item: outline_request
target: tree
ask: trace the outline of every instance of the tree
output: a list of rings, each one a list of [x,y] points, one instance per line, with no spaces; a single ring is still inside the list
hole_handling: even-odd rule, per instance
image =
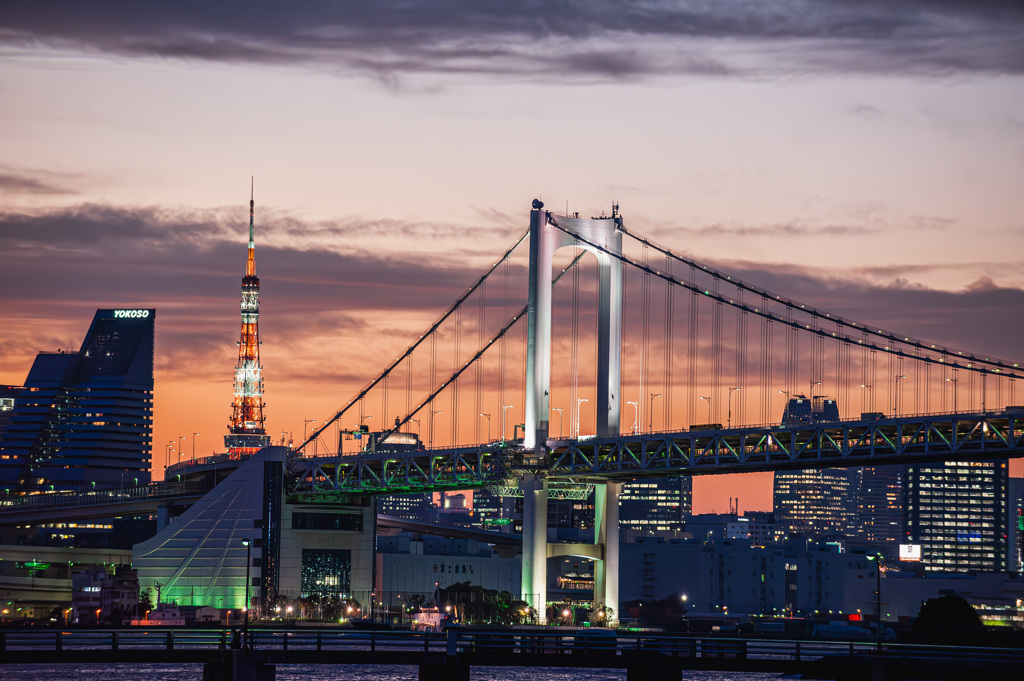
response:
[[[923,603],[913,627],[913,634],[917,639],[937,643],[947,642],[954,643],[971,642],[975,639],[983,637],[985,633],[984,625],[974,608],[961,596],[950,593],[937,598],[932,598]]]

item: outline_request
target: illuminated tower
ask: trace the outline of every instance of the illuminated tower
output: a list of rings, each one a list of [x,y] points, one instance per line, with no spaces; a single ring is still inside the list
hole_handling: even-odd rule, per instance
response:
[[[259,356],[258,318],[259,314],[259,281],[255,273],[254,246],[254,201],[251,193],[248,251],[245,275],[242,280],[241,319],[241,330],[238,360],[235,372],[233,409],[228,433],[225,437],[225,445],[231,455],[249,455],[270,444],[270,440],[264,429],[262,368]]]

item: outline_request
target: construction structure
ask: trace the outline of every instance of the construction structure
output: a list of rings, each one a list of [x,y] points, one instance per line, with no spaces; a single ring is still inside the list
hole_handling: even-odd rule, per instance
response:
[[[245,274],[242,279],[241,318],[241,328],[238,359],[235,371],[233,408],[229,426],[229,432],[225,437],[225,445],[230,455],[237,456],[250,455],[271,444],[264,427],[262,366],[260,362],[258,322],[259,312],[259,280],[255,272],[254,241],[254,196],[251,188],[248,250]]]

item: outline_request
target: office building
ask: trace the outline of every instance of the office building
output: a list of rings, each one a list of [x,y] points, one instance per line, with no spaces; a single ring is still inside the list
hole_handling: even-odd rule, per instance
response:
[[[844,537],[848,534],[854,519],[853,486],[853,473],[847,469],[810,469],[798,471],[779,471],[774,474],[773,489],[773,505],[778,527],[787,536],[799,535],[817,539]],[[826,396],[813,396],[809,399],[803,395],[794,395],[788,401],[783,414],[782,425],[791,426],[839,421],[837,401]]]
[[[0,491],[12,495],[57,491],[83,491],[149,484],[152,440],[153,350],[155,311],[151,309],[98,309],[79,352],[39,352],[22,387],[5,391],[5,425],[0,436]]]
[[[920,546],[921,563],[927,572],[960,572],[1001,571],[1006,569],[1008,554],[1008,505],[1009,485],[1008,464],[1005,459],[992,461],[952,462],[908,466],[905,490],[905,519],[906,543]]]
[[[857,520],[855,530],[857,537],[869,542],[886,542],[894,544],[903,541],[903,485],[904,467],[896,465],[888,466],[863,467],[856,472],[855,477],[857,483],[856,500],[856,516]]]
[[[635,535],[648,536],[666,532],[678,532],[683,530],[686,517],[690,515],[692,506],[692,478],[688,476],[676,476],[678,477],[646,479],[624,484],[619,496],[619,507],[620,528]]]

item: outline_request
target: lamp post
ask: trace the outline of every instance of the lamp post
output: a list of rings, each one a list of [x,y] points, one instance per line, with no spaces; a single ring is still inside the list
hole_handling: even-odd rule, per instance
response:
[[[632,428],[633,434],[638,434],[639,423],[638,422],[638,403],[635,401],[629,401],[628,404],[634,406],[634,423]]]
[[[951,382],[953,385],[954,409],[954,413],[958,411],[957,406],[957,388],[958,378],[945,378],[945,382]]]
[[[813,399],[814,395],[814,386],[821,386],[823,382],[819,381],[812,381],[809,385],[809,392],[808,397]]]
[[[437,414],[441,414],[443,410],[430,410],[429,427],[428,439],[429,443],[429,447],[432,448],[433,440],[433,430],[434,416]]]
[[[729,428],[731,429],[731,399],[733,392],[739,391],[741,389],[737,387],[728,387],[728,419],[727,423]]]
[[[179,436],[178,459],[178,465],[181,461],[181,457],[183,446],[183,442],[186,437],[184,434]]]
[[[905,375],[895,375],[894,388],[894,414],[898,419],[899,415],[899,381],[908,377]]]
[[[578,398],[576,408],[576,420],[575,437],[578,438],[579,437],[581,416],[581,412],[580,405],[585,402],[590,401],[586,398]]]
[[[562,427],[563,425],[562,421],[563,419],[563,408],[556,408],[552,407],[550,411],[556,411],[559,415],[559,438],[561,438],[563,433]]]
[[[783,412],[783,421],[785,421],[788,414],[788,409],[790,398],[790,392],[785,390],[779,390],[777,393],[785,395],[785,400],[786,400]]]
[[[510,408],[514,408],[514,405],[503,405],[502,408],[501,436],[501,441],[504,442],[506,438],[505,434],[506,432],[506,411]]]
[[[488,413],[480,413],[479,415],[486,418],[487,420],[488,425],[487,436],[487,440],[489,443],[491,439],[490,434],[490,414]]]
[[[650,408],[649,415],[650,413],[649,422],[649,432],[653,432],[653,403],[655,398],[663,396],[661,393],[650,393]]]
[[[873,390],[871,385],[861,384],[861,388],[867,389],[869,393],[869,411],[874,412]]]
[[[243,538],[242,542],[246,549],[246,566],[245,589],[245,602],[243,632],[242,636],[243,642],[247,642],[247,636],[249,621],[250,597],[250,583],[251,547],[251,540]]]
[[[711,424],[712,417],[712,413],[711,396],[700,396],[699,399],[707,401],[708,405],[708,424]]]
[[[877,616],[876,639],[876,647],[880,649],[882,637],[882,622],[880,586],[881,562],[881,554],[876,554],[872,556],[867,556],[868,560],[873,560],[876,565],[876,608]]]
[[[192,435],[193,435],[192,446],[192,456],[191,458],[194,463],[195,456],[195,452],[196,440],[198,435],[202,433],[198,432],[193,432]]]
[[[310,423],[315,424],[317,420],[313,419],[304,419],[304,424],[302,438],[303,442],[306,438],[307,428]],[[313,443],[314,445],[314,456],[316,456],[316,443],[315,439]]]

